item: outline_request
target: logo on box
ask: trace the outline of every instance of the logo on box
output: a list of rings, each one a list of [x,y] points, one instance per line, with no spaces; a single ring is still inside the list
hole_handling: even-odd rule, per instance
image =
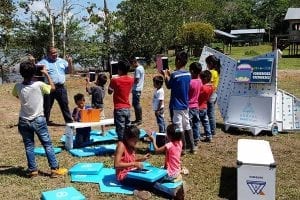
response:
[[[264,181],[258,181],[246,180],[246,182],[249,188],[253,194],[261,195],[265,195],[265,193],[261,190],[263,190],[266,184],[266,182]]]

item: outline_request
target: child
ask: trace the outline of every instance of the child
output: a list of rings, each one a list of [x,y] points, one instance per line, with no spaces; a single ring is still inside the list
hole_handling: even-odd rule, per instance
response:
[[[211,130],[208,117],[207,114],[207,103],[211,96],[214,90],[213,87],[214,86],[210,83],[211,79],[211,72],[207,70],[204,71],[200,73],[200,77],[202,81],[203,84],[202,89],[200,92],[199,99],[199,114],[200,120],[204,128],[204,130],[206,137],[205,141],[211,142],[212,139]]]
[[[163,84],[163,77],[161,76],[155,76],[153,79],[153,85],[155,89],[154,92],[153,97],[153,101],[152,106],[155,113],[156,118],[160,133],[164,133],[165,131],[164,111],[164,90],[162,86]]]
[[[177,129],[175,124],[170,124],[167,128],[167,138],[169,142],[164,145],[165,146],[159,147],[156,144],[156,139],[151,134],[149,137],[153,142],[155,150],[155,152],[160,153],[166,152],[165,153],[165,162],[164,166],[167,171],[167,175],[161,180],[157,182],[153,187],[159,190],[160,190],[161,186],[159,185],[164,182],[178,182],[182,181],[181,170],[181,159],[182,143],[181,136],[182,138],[182,133],[181,131]],[[173,197],[177,199],[184,199],[182,198],[177,198],[183,195],[184,197],[184,192],[183,188],[186,185],[182,185],[178,187],[164,192],[166,192]]]
[[[169,142],[164,145],[165,146],[159,147],[156,144],[156,139],[151,134],[149,137],[151,141],[153,141],[155,152],[160,153],[166,152],[165,153],[165,162],[164,166],[167,170],[168,175],[165,179],[171,182],[176,182],[182,180],[181,173],[180,175],[181,169],[181,160],[180,160],[182,148],[181,134],[181,130],[177,129],[175,124],[170,124],[167,128],[167,138]]]
[[[130,125],[130,108],[131,106],[129,101],[129,97],[134,81],[133,77],[128,76],[127,74],[129,70],[130,66],[128,62],[124,61],[119,61],[118,64],[118,74],[119,76],[112,78],[108,89],[108,94],[113,94],[114,110],[114,122],[116,126],[116,131],[118,136],[118,140],[122,142],[123,138],[124,130],[126,126]]]
[[[143,88],[144,82],[144,78],[145,74],[144,67],[140,64],[136,58],[132,56],[129,61],[131,65],[131,66],[135,68],[134,75],[134,83],[132,91],[132,102],[134,109],[135,113],[135,117],[136,119],[131,123],[134,124],[138,125],[142,124],[142,108],[140,104],[140,99]]]
[[[137,168],[142,170],[143,166],[143,161],[147,160],[150,156],[150,154],[146,154],[143,158],[136,158],[135,152],[135,148],[137,143],[139,139],[140,130],[134,125],[126,126],[124,133],[122,141],[118,141],[114,161],[114,166],[116,170],[116,174],[117,180],[121,182],[124,185],[140,189],[151,189],[153,184],[147,184],[146,182],[142,182],[135,179],[131,179],[127,177],[129,171]],[[147,191],[143,190],[137,190],[133,193],[140,197],[143,197],[143,199],[147,199],[151,197],[151,193]]]
[[[88,145],[89,143],[90,145],[90,137],[91,127],[85,127],[81,128],[77,128],[76,130],[76,134],[75,139],[74,148],[80,148]],[[72,116],[73,120],[79,122],[81,121],[81,118],[80,111],[86,109],[85,103],[85,99],[83,94],[79,93],[74,96],[75,105],[76,103],[77,107],[73,109]]]
[[[213,84],[214,91],[209,100],[207,106],[207,113],[209,120],[212,135],[215,135],[216,124],[215,115],[215,104],[217,100],[217,90],[219,82],[220,69],[221,67],[220,60],[213,55],[211,55],[206,58],[206,62],[209,70],[210,70],[212,76],[211,80],[212,86]]]
[[[193,62],[189,67],[189,70],[191,74],[192,78],[190,83],[189,94],[189,111],[190,123],[192,127],[193,133],[193,138],[194,140],[189,142],[194,142],[195,146],[197,146],[198,142],[200,139],[200,126],[199,109],[198,100],[201,88],[202,88],[202,82],[199,76],[202,70],[201,64],[197,62]]]
[[[87,77],[86,82],[86,90],[90,96],[91,95],[92,95],[92,99],[91,104],[92,104],[92,108],[99,109],[100,109],[101,113],[101,119],[103,119],[105,118],[104,109],[104,104],[105,90],[104,85],[105,85],[107,81],[107,77],[106,75],[101,73],[102,74],[98,74],[97,80],[95,86],[89,86],[89,80]],[[104,126],[101,126],[102,135],[104,135]]]
[[[51,169],[51,173],[50,177],[54,178],[61,175],[65,175],[67,173],[67,169],[63,168],[60,168],[53,149],[52,143],[47,126],[46,120],[44,116],[43,109],[43,94],[50,94],[50,90],[56,89],[53,83],[44,66],[41,71],[44,75],[48,81],[50,85],[44,83],[39,81],[34,82],[33,79],[36,68],[33,62],[29,61],[20,63],[20,73],[23,78],[23,82],[15,84],[12,93],[15,96],[19,99],[21,104],[21,108],[19,116],[18,129],[22,137],[25,148],[26,155],[28,163],[28,173],[29,177],[34,177],[38,175],[38,171],[36,162],[35,158],[34,147],[34,133],[36,133],[46,152],[47,159]]]
[[[190,139],[191,142],[193,137],[189,119],[189,114],[188,110],[189,100],[189,87],[191,78],[191,74],[185,69],[186,62],[187,64],[188,57],[187,53],[183,51],[176,53],[175,63],[176,69],[171,75],[169,70],[165,70],[163,74],[165,79],[165,81],[167,88],[172,90],[171,91],[170,103],[169,105],[170,109],[173,113],[172,122],[177,125],[177,128],[182,132],[183,148],[185,151],[186,147],[185,136],[186,134]],[[190,152],[193,153],[195,149],[194,142],[189,146],[191,146]],[[183,153],[184,155],[184,150]]]

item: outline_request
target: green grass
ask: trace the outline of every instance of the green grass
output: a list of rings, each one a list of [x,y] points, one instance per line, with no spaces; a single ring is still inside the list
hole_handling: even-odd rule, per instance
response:
[[[236,59],[246,58],[253,57],[266,53],[270,52],[272,51],[272,47],[269,45],[260,45],[258,46],[252,46],[236,47],[232,47],[232,50],[230,55],[229,56]],[[291,58],[283,57],[279,59],[279,69],[296,69],[300,70],[300,57],[296,58]],[[288,51],[284,49],[283,54],[284,56],[287,55],[288,55]],[[248,55],[246,54],[250,52],[254,52],[257,54],[252,54]]]
[[[270,136],[267,132],[254,137],[248,132],[233,129],[225,134],[224,129],[223,120],[218,113],[217,118],[218,125],[217,130],[217,134],[214,138],[212,143],[200,143],[198,154],[194,155],[188,154],[182,158],[182,165],[189,169],[190,174],[183,177],[189,186],[189,189],[186,199],[205,200],[223,200],[227,199],[232,200],[236,199],[237,143],[238,139],[257,139],[269,141],[277,165],[276,174],[276,200],[292,200],[300,199],[300,191],[299,187],[300,173],[299,169],[300,161],[300,134],[295,132]],[[0,86],[0,105],[0,128],[0,188],[1,200],[7,200],[40,199],[42,192],[63,187],[73,186],[86,196],[88,200],[95,200],[135,199],[124,195],[118,195],[100,192],[98,184],[80,183],[72,183],[69,176],[56,179],[51,179],[47,176],[40,176],[33,179],[24,178],[26,166],[26,158],[22,141],[16,125],[18,120],[19,104],[19,100],[15,98],[10,94],[14,84],[7,84]],[[157,126],[155,121],[155,117],[151,107],[151,101],[153,93],[152,77],[157,74],[147,73],[141,100],[144,122],[141,127],[146,130],[156,130]],[[56,156],[62,167],[70,168],[75,164],[79,162],[103,162],[106,167],[113,167],[113,157],[109,156],[99,156],[80,158],[71,156],[66,150]],[[300,85],[299,72],[289,71],[280,71],[279,82],[283,89],[299,97],[300,95],[299,85]],[[73,95],[79,92],[85,94],[85,82],[84,78],[71,77],[67,82],[68,96],[70,103],[70,108],[75,107],[73,100]],[[59,139],[64,132],[64,126],[50,126],[49,128],[52,139],[55,146],[63,146]],[[63,124],[63,118],[56,102],[50,116],[55,123]],[[108,95],[105,98],[105,114],[107,118],[111,118],[113,113],[112,96]],[[156,166],[162,166],[164,163],[164,155],[160,154],[153,154],[149,161]],[[36,158],[40,170],[45,171],[49,170],[48,164],[46,158],[40,156]],[[147,150],[147,143],[139,143],[138,147],[139,153]],[[165,94],[166,106],[168,106],[170,91],[165,89]],[[168,109],[166,109],[165,118],[167,122],[169,118]],[[162,199],[160,196],[154,195],[152,199]],[[86,101],[89,102],[90,98],[86,95]],[[36,146],[40,145],[36,137]]]
[[[227,55],[237,60],[239,59],[246,58],[250,58],[258,56],[272,51],[272,49],[271,45],[261,45],[257,46],[250,46],[236,47],[232,47],[231,54]],[[283,70],[286,69],[300,70],[300,57],[296,58],[289,58],[284,56],[288,55],[288,50],[284,50],[283,53],[283,57],[279,59],[279,69]],[[169,57],[169,63],[170,69],[174,70],[175,68],[175,58],[176,57],[173,56]],[[198,62],[200,57],[195,57],[193,56],[189,58],[189,60],[187,66],[193,62]],[[152,63],[152,65],[148,67],[149,72],[154,73],[155,71],[154,66],[155,68],[155,63]]]

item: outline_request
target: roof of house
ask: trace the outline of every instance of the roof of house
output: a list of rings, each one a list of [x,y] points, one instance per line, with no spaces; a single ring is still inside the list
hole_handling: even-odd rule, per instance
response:
[[[214,31],[216,34],[231,38],[237,38],[237,36],[231,34],[220,30],[214,30]]]
[[[288,10],[285,16],[284,20],[291,20],[300,19],[300,8],[288,8]]]
[[[265,29],[242,29],[238,30],[231,30],[230,34],[236,35],[243,34],[261,34],[266,33]]]

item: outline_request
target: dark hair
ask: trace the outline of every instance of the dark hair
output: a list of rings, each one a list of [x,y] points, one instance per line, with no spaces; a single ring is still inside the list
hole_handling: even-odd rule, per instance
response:
[[[161,86],[163,85],[163,81],[164,81],[162,76],[158,75],[154,77],[153,78],[153,82],[158,85]]]
[[[211,72],[208,70],[204,70],[206,71],[202,71],[200,74],[200,77],[204,84],[205,83],[209,83],[211,80],[211,76],[212,78]]]
[[[178,129],[177,128],[176,124],[171,124],[167,126],[167,134],[168,138],[172,141],[178,141],[182,139],[182,132]]]
[[[118,62],[118,70],[123,74],[127,74],[130,68],[130,66],[128,62],[123,60],[122,60]]]
[[[20,63],[20,72],[21,76],[25,79],[30,79],[34,76],[35,70],[35,66],[33,62],[29,61],[25,61],[25,62]]]
[[[97,81],[97,85],[102,86],[104,86],[106,83],[108,79],[108,78],[105,74],[101,73],[99,75],[98,73]]]
[[[75,103],[76,103],[84,98],[84,95],[80,93],[76,93],[78,94],[74,95],[74,99]]]
[[[130,64],[136,63],[137,61],[136,57],[134,56],[130,56],[129,61]]]
[[[126,126],[124,132],[123,141],[126,145],[127,144],[127,140],[132,138],[139,139],[140,131],[137,127],[138,126],[132,125],[128,125],[130,126]]]
[[[220,70],[221,66],[220,60],[214,55],[209,55],[211,56],[208,56],[205,60],[208,65],[212,66],[212,69],[215,69],[218,73],[219,74],[220,74]]]
[[[195,74],[199,75],[201,73],[202,69],[202,68],[201,64],[197,62],[194,62],[190,64],[189,69],[193,74]]]
[[[188,55],[185,51],[181,51],[177,53],[176,56],[175,61],[177,61],[180,66],[185,66],[187,63],[188,59]]]

